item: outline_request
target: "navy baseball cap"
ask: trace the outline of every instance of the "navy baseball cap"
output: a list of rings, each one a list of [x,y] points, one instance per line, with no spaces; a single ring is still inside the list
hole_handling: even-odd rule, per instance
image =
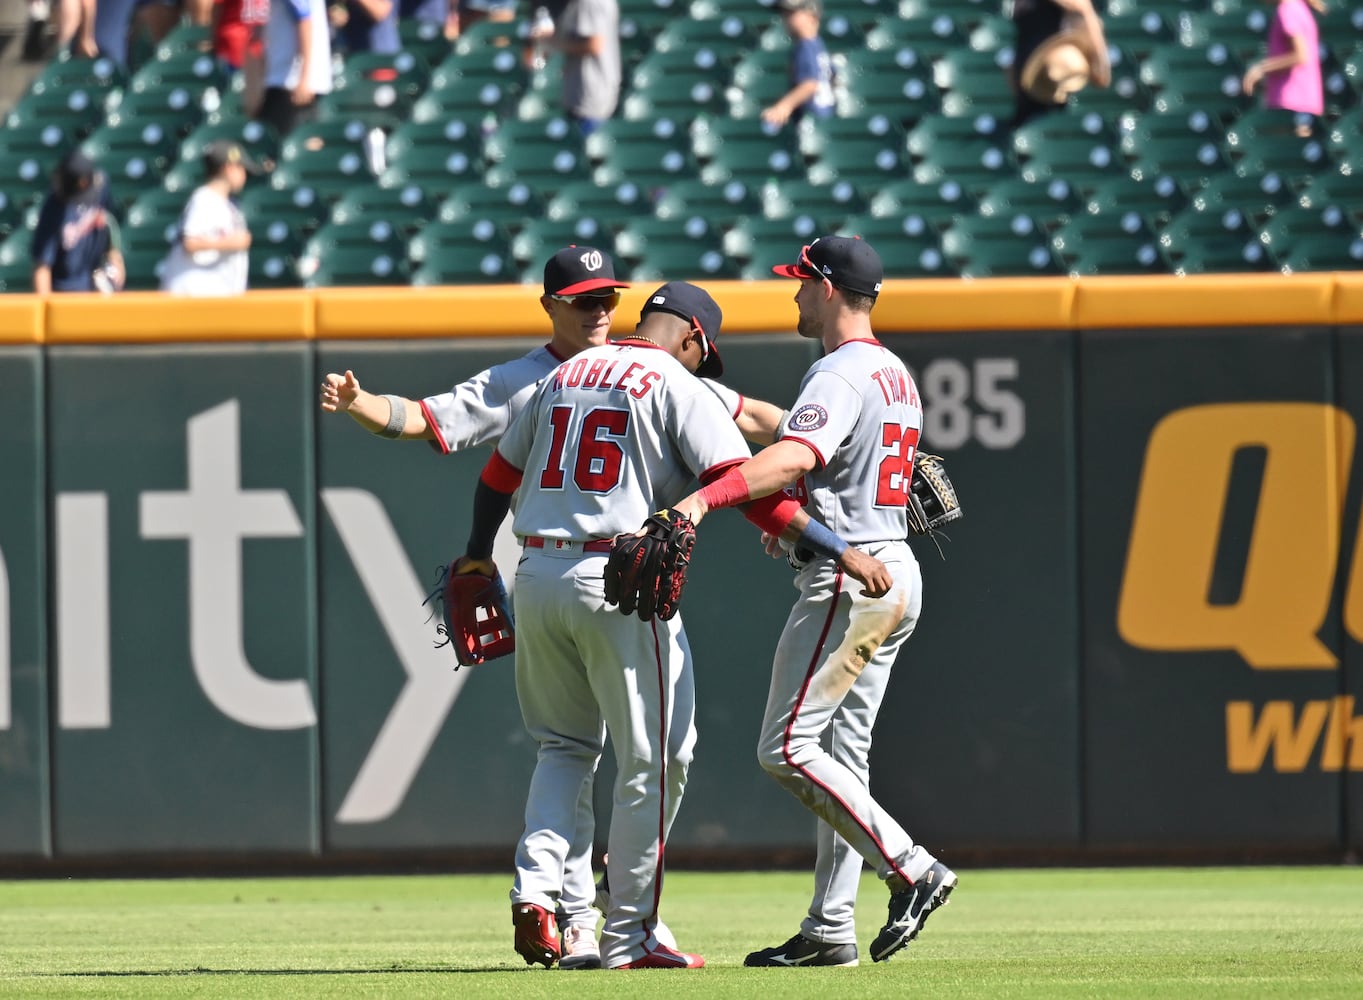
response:
[[[612,257],[604,251],[591,247],[570,246],[556,252],[547,262],[544,269],[544,292],[548,295],[575,295],[599,289],[628,288],[628,283],[616,279]]]
[[[697,325],[703,333],[705,354],[695,374],[705,377],[716,377],[723,373],[723,362],[713,341],[718,337],[722,323],[722,310],[712,297],[704,290],[692,284],[681,281],[672,281],[665,284],[652,293],[641,310],[641,318],[651,312],[667,312]]]
[[[259,164],[249,156],[240,144],[229,140],[218,140],[207,144],[202,155],[205,174],[212,177],[230,164],[240,164],[250,175],[260,175],[262,170]]]
[[[858,237],[828,236],[817,239],[801,249],[795,264],[774,266],[773,272],[781,276],[805,279],[827,278],[835,287],[873,297],[878,296],[884,275],[882,262],[877,252],[867,243]]]

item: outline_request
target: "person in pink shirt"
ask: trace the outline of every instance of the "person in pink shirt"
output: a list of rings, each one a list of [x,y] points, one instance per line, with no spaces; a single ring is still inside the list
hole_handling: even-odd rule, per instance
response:
[[[1319,54],[1319,32],[1312,10],[1323,14],[1326,9],[1323,0],[1277,0],[1275,13],[1268,34],[1267,56],[1251,65],[1242,79],[1244,92],[1251,95],[1260,81],[1264,81],[1263,106],[1317,116],[1324,111],[1322,78]],[[1311,125],[1301,125],[1298,134],[1310,135]]]

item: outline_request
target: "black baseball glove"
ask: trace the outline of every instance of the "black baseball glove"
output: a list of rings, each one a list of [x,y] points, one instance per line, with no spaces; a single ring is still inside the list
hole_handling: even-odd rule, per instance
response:
[[[642,620],[649,621],[655,616],[663,620],[672,618],[678,609],[696,536],[693,522],[672,507],[650,515],[639,533],[622,534],[615,537],[604,571],[604,592],[606,603],[617,604],[623,614],[637,613]]]
[[[963,514],[957,494],[939,456],[918,452],[915,457],[907,510],[909,529],[917,535],[929,535],[946,524],[961,518]]]

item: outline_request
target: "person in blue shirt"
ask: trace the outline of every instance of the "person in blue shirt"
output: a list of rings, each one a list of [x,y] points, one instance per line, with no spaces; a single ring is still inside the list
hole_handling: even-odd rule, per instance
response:
[[[42,205],[31,243],[34,291],[41,294],[57,291],[93,291],[101,285],[111,290],[122,288],[125,274],[122,256],[116,244],[112,202],[106,177],[85,154],[76,149],[66,156],[53,173],[53,189]]]
[[[398,24],[399,6],[397,0],[347,0],[342,4],[334,4],[329,8],[337,50],[344,52],[371,52],[381,54],[396,54],[401,48]]]
[[[792,41],[790,68],[791,89],[777,101],[763,110],[761,115],[763,122],[770,126],[779,127],[808,115],[821,118],[833,116],[835,109],[832,61],[819,35],[822,11],[821,0],[778,0],[774,8],[782,15],[785,28]]]

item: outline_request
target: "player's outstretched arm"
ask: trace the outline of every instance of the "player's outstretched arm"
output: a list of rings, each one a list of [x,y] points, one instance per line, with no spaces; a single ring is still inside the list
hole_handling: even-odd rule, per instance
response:
[[[343,374],[327,373],[320,387],[320,406],[324,412],[346,412],[362,427],[371,433],[391,438],[420,439],[434,437],[434,433],[427,423],[420,405],[411,400],[393,395],[375,395],[364,390],[350,369]]]
[[[785,417],[785,411],[774,404],[744,396],[739,414],[735,419],[736,425],[746,440],[754,444],[766,446],[775,442],[777,433]]]
[[[869,597],[878,598],[888,593],[895,583],[890,571],[880,560],[853,547],[821,523],[815,520],[803,509],[798,509],[780,536],[786,543],[802,547],[834,559],[844,571],[862,584],[864,593]]]

